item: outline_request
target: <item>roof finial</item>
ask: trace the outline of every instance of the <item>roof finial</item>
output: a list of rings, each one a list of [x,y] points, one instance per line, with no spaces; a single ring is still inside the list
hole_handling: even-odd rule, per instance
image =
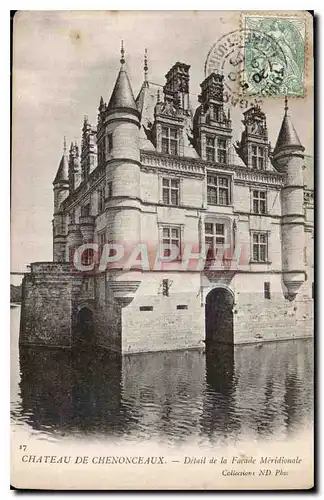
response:
[[[123,65],[125,62],[125,57],[124,42],[122,39],[121,44],[121,56],[120,63]]]
[[[64,136],[63,149],[64,155],[67,151],[67,149],[66,136]]]
[[[285,116],[287,116],[288,112],[288,98],[286,94],[285,99],[285,109],[284,107],[285,111]]]
[[[147,48],[145,48],[144,61],[144,82],[147,86],[148,82],[148,67],[147,52]]]

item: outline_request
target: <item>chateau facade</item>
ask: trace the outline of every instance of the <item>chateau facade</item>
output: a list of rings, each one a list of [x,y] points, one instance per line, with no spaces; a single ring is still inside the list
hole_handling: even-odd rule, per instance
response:
[[[266,115],[258,105],[252,106],[242,114],[243,128],[240,141],[233,143],[233,126],[229,107],[224,101],[224,76],[213,72],[201,83],[201,93],[195,110],[189,98],[189,65],[178,62],[168,71],[163,89],[148,82],[146,56],[144,67],[144,81],[136,100],[128,77],[122,48],[121,67],[108,104],[101,97],[96,127],[84,119],[81,148],[73,142],[68,152],[65,144],[62,158],[54,181],[53,262],[34,262],[24,278],[20,338],[20,345],[46,345],[54,347],[71,347],[76,342],[85,342],[123,353],[204,347],[214,343],[238,344],[312,336],[313,330],[313,195],[311,158],[306,156],[290,117],[287,100],[276,144],[273,150],[269,144]],[[77,268],[75,256],[83,244],[82,269]]]

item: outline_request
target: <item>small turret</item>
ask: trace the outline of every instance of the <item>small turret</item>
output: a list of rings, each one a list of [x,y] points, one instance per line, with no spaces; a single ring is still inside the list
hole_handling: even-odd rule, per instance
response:
[[[69,153],[69,163],[68,161],[69,169],[69,188],[71,193],[77,188],[80,183],[81,179],[80,164],[79,153],[79,149],[76,142],[71,142]]]
[[[53,260],[56,262],[65,260],[66,230],[66,217],[61,209],[62,202],[66,199],[69,194],[69,183],[68,160],[67,154],[66,139],[64,138],[63,154],[53,183],[54,189],[54,215],[52,223],[53,235]]]
[[[54,189],[54,214],[58,211],[61,204],[64,199],[68,196],[69,192],[68,163],[67,151],[66,142],[65,136],[64,138],[63,154],[53,183]]]
[[[149,88],[148,77],[148,66],[147,53],[147,49],[145,49],[144,62],[144,80],[140,91],[136,99],[136,102],[137,108],[141,114],[142,114],[144,107],[147,90]]]
[[[303,161],[304,157],[304,148],[301,143],[288,113],[288,102],[286,97],[285,102],[285,111],[283,120],[274,151],[273,156],[273,162],[276,169],[285,175],[285,180],[281,195],[282,217],[281,223],[282,243],[282,259],[283,281],[287,289],[287,296],[291,301],[295,298],[301,285],[305,279],[305,264],[304,259],[305,237],[304,228],[305,224],[304,211]]]
[[[96,128],[91,125],[88,119],[87,115],[85,115],[84,120],[82,131],[81,152],[81,180],[82,182],[88,179],[88,177],[93,171],[97,166],[97,153],[96,132],[97,132]]]

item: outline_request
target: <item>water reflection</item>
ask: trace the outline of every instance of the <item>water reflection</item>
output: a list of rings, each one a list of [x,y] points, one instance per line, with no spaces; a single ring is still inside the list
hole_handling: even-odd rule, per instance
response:
[[[20,349],[20,381],[21,407],[18,411],[20,417],[35,429],[40,430],[46,430],[50,429],[64,434],[69,433],[76,433],[85,434],[100,431],[106,434],[122,433],[127,426],[127,412],[123,405],[121,394],[121,365],[120,358],[95,350],[85,353],[74,351],[70,352],[39,349],[25,349]],[[131,414],[128,420],[131,421]]]
[[[300,340],[249,346],[221,347],[207,354],[197,351],[166,352],[134,355],[121,358],[96,351],[86,353],[58,351],[43,349],[21,349],[19,354],[20,372],[19,391],[13,391],[12,417],[15,424],[24,423],[43,433],[54,432],[60,434],[97,434],[125,437],[129,439],[152,439],[167,442],[180,442],[195,436],[202,442],[213,442],[239,438],[247,435],[256,438],[270,438],[273,434],[284,437],[312,421],[313,387],[312,342]]]

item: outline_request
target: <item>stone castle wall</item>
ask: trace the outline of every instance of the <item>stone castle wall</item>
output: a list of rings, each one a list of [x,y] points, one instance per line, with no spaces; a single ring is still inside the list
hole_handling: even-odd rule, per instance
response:
[[[204,348],[204,308],[201,302],[200,285],[200,273],[142,273],[143,280],[132,302],[122,310],[122,349],[125,353],[149,351],[157,351],[192,348]],[[168,296],[163,295],[163,279],[167,279],[169,288]]]
[[[235,277],[235,304],[233,309],[234,317],[234,340],[235,344],[242,343],[282,340],[309,337],[313,335],[313,302],[311,292],[311,283],[305,282],[294,301],[290,301],[283,295],[286,291],[280,274],[274,274],[246,275],[242,274]],[[264,282],[270,282],[271,299],[264,298]]]
[[[30,275],[25,275],[22,285],[21,326],[20,331],[20,344],[43,345],[58,347],[70,347],[71,343],[72,311],[71,301],[72,289],[72,284],[70,279],[59,275],[55,280],[52,274],[45,273],[40,276]]]
[[[95,277],[79,277],[67,272],[54,273],[52,268],[47,273],[44,267],[41,272],[34,272],[24,277],[20,343],[27,345],[43,345],[55,347],[72,347],[78,323],[78,314],[84,306],[91,311],[93,322],[90,343],[115,352],[130,353],[197,348],[205,349],[205,306],[207,294],[218,286],[228,288],[234,295],[233,317],[234,333],[234,344],[290,339],[313,336],[313,313],[312,284],[306,280],[295,300],[290,301],[284,296],[285,290],[280,273],[237,273],[231,280],[203,280],[198,272],[141,272],[116,274],[117,278],[125,281],[111,281],[112,277],[104,273]],[[132,283],[139,283],[138,289],[126,299],[116,297],[117,285],[127,288],[127,279]],[[264,282],[270,282],[270,300],[264,296]],[[163,288],[167,279],[168,292]]]

